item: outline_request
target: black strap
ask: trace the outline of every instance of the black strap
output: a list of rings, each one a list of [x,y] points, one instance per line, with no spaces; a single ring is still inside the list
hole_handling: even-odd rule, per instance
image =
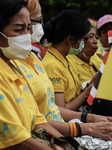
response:
[[[97,71],[98,73],[98,70],[92,62],[92,66],[96,73]]]
[[[70,143],[75,149],[76,150],[78,150],[79,145],[78,141],[76,141],[72,136],[68,136],[63,138]]]

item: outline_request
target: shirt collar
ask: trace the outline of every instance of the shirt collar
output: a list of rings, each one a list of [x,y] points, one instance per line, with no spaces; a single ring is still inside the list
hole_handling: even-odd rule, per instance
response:
[[[83,65],[87,64],[87,63],[81,60],[81,59],[74,55],[71,56],[73,57],[75,58],[73,58],[75,63],[79,65]],[[92,65],[91,59],[90,58],[89,65]]]
[[[57,59],[62,63],[64,67],[67,67],[68,65],[68,59],[63,57],[61,53],[51,46],[50,46],[48,50],[48,52],[49,52]]]
[[[0,66],[1,70],[3,70],[8,77],[13,81],[16,81],[14,80],[18,79],[17,75],[16,75],[10,67],[11,66],[8,66],[7,62],[6,64],[4,60],[0,58],[0,64],[3,64],[1,65]]]

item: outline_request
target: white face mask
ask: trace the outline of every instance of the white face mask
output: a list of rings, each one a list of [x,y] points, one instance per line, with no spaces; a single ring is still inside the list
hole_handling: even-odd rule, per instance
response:
[[[0,47],[1,48],[4,55],[6,57],[10,59],[25,59],[28,55],[31,50],[31,35],[29,34],[22,35],[13,37],[8,37],[4,35],[4,34],[0,32],[0,34],[1,34],[6,38],[8,39],[8,45],[10,46],[6,47]]]
[[[35,25],[32,25],[32,28],[33,32],[31,36],[31,42],[39,42],[42,37],[44,33],[42,25],[39,23]]]

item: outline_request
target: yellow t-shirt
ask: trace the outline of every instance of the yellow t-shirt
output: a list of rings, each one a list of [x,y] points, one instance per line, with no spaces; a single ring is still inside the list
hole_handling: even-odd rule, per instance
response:
[[[98,65],[100,64],[95,61],[93,61],[92,63],[91,58],[89,64],[86,63],[80,59],[76,56],[74,55],[70,55],[70,54],[66,57],[70,60],[68,61],[71,61],[72,65],[74,65],[74,67],[75,67],[77,72],[80,74],[79,77],[80,82],[83,83],[92,79],[93,75],[95,75],[95,74],[100,68],[101,63],[100,65]]]
[[[60,92],[64,93],[64,96],[65,102],[69,102],[70,101],[79,95],[81,91],[81,85],[79,80],[78,79],[78,75],[73,67],[57,50],[52,47],[50,47],[46,53],[45,57],[43,58],[42,62],[50,80],[51,80],[54,87],[54,91],[56,92]]]
[[[54,92],[54,90],[51,82],[48,77],[44,68],[42,64],[35,54],[31,52],[25,60],[13,60],[13,63],[18,69],[19,70],[26,81],[32,94],[34,97],[35,101],[36,101],[38,106],[41,113],[44,114],[45,118],[51,120],[59,121],[63,121],[63,119],[61,118],[59,110],[55,103]]]
[[[37,106],[35,101],[32,95],[28,89],[26,83],[21,76],[22,75],[19,76],[13,72],[13,70],[0,58],[0,104],[0,149],[6,148],[20,143],[30,138],[31,136],[31,130],[33,130],[35,125],[37,124],[46,123],[45,117],[41,114],[40,113]]]

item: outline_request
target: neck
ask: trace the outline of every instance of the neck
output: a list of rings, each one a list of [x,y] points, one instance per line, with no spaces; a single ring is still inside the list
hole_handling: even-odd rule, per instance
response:
[[[83,51],[83,50],[78,54],[76,55],[77,57],[86,63],[89,63],[90,59],[90,57],[86,55]]]
[[[1,49],[0,50],[0,56],[8,65],[10,60],[11,59],[6,58],[3,53]]]
[[[52,44],[52,47],[56,49],[65,59],[68,53],[69,53],[70,47],[71,46],[67,45],[63,40],[63,42],[56,44]]]

